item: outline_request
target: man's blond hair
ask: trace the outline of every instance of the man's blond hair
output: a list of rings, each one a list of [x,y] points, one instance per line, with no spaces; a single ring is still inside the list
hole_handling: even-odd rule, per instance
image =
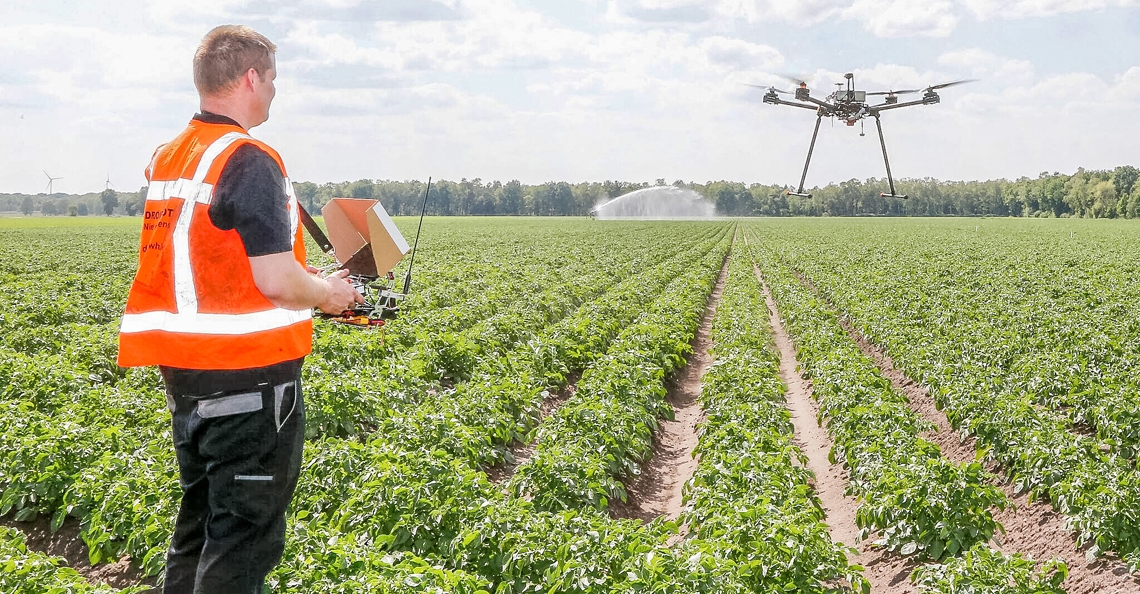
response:
[[[276,46],[266,37],[245,25],[223,25],[213,29],[203,38],[195,54],[193,63],[194,83],[200,94],[204,96],[214,96],[225,93],[235,87],[240,79],[250,68],[254,69],[263,81],[267,70],[273,67],[273,55],[276,51]]]

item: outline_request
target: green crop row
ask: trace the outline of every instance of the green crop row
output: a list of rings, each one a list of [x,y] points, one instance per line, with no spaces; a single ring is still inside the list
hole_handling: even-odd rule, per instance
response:
[[[918,567],[912,572],[911,579],[923,594],[955,594],[968,592],[972,594],[1066,594],[1060,585],[1068,575],[1068,567],[1062,561],[1048,561],[1042,564],[1037,564],[1020,554],[1008,555],[993,550],[982,544],[978,544],[958,558],[948,560],[945,564],[929,564]]]
[[[514,441],[527,439],[528,433],[540,419],[540,408],[548,387],[562,385],[571,373],[578,372],[604,353],[621,329],[629,325],[675,276],[701,264],[701,259],[721,241],[727,232],[722,229],[719,235],[615,286],[609,291],[513,350],[480,360],[471,380],[429,395],[419,405],[384,418],[376,432],[404,444],[417,444],[428,449],[443,449],[476,465],[491,465],[511,460],[508,446]]]
[[[432,395],[419,395],[376,420],[373,431],[383,441],[396,442],[409,451],[422,447],[428,451],[442,449],[476,463],[491,463],[502,458],[510,441],[528,428],[528,418],[535,417],[544,384],[529,379],[544,380],[541,371],[523,372],[530,360],[507,357],[486,359],[480,375],[482,382],[465,382],[452,389]],[[161,566],[178,500],[176,465],[167,437],[161,437],[134,451],[131,456],[114,456],[99,460],[91,477],[74,486],[75,511],[85,513],[84,536],[95,558],[116,558],[125,553],[141,560],[147,571],[156,573]],[[680,270],[709,248],[705,246],[677,255],[670,266],[652,270],[662,281],[671,268]],[[645,295],[626,291],[618,293],[622,307],[611,312],[637,312],[637,300]],[[354,407],[350,382],[342,380],[345,389],[337,395]],[[643,274],[625,287],[654,286]],[[521,353],[530,353],[530,346],[523,346]],[[140,503],[139,493],[146,494]]]
[[[657,428],[659,418],[672,419],[673,411],[666,399],[665,377],[684,364],[709,295],[727,255],[731,238],[727,237],[695,266],[681,274],[633,324],[622,330],[605,355],[592,363],[584,372],[573,396],[538,428],[534,458],[519,466],[510,484],[513,492],[532,498],[538,508],[550,510],[576,509],[583,507],[607,508],[609,499],[627,500],[622,479],[640,474],[640,467],[652,450],[652,434]]]
[[[688,524],[692,537],[721,544],[726,555],[753,568],[754,589],[775,585],[779,589],[803,593],[833,592],[839,590],[869,591],[870,585],[861,574],[861,568],[847,563],[847,547],[830,540],[821,505],[810,486],[812,477],[801,451],[792,444],[793,428],[784,398],[786,388],[779,377],[779,358],[774,349],[765,301],[746,249],[739,249],[730,260],[727,282],[713,320],[712,331],[714,363],[702,378],[700,401],[707,417],[700,427],[700,440],[694,453],[701,461],[686,489],[687,510],[680,519]]]
[[[315,358],[306,367],[305,379],[312,395],[308,425],[311,438],[321,435],[346,436],[374,429],[390,416],[420,405],[429,393],[449,392],[444,384],[461,384],[481,375],[538,333],[581,310],[584,304],[630,282],[645,282],[656,277],[659,269],[683,258],[690,249],[699,249],[723,229],[711,229],[709,236],[687,241],[680,240],[669,250],[660,246],[625,249],[627,260],[606,270],[595,268],[579,272],[572,269],[556,283],[532,278],[534,286],[521,290],[512,288],[509,292],[533,295],[529,300],[504,301],[493,306],[483,321],[459,331],[419,332],[415,343],[396,357],[363,359],[354,363],[345,360],[353,352],[345,345],[319,339],[314,347],[330,356]],[[608,264],[612,256],[599,255],[594,264]],[[359,350],[366,358],[368,351],[366,347]]]
[[[81,518],[93,562],[131,553],[150,574],[160,570],[178,498],[175,461],[171,448],[161,393],[150,387],[158,382],[153,370],[132,371],[115,384],[92,390],[91,380],[68,371],[65,362],[46,366],[29,355],[10,353],[20,365],[13,365],[10,382],[11,415],[0,415],[0,422],[19,422],[20,446],[10,459],[12,471],[0,476],[0,486],[24,519],[39,512],[52,513],[59,522],[68,514]],[[467,382],[433,395],[420,394],[406,403],[412,413],[398,415],[376,426],[387,439],[406,442],[411,450],[418,444],[441,446],[460,444],[453,452],[488,463],[501,458],[509,441],[526,430],[533,421],[546,377],[560,377],[589,351],[583,343],[597,340],[623,323],[622,317],[635,315],[655,286],[663,286],[670,275],[691,266],[726,229],[721,225],[713,234],[693,240],[694,249],[677,255],[664,266],[660,263],[622,284],[626,289],[613,296],[610,291],[540,337],[518,347],[513,356],[526,366],[515,387],[502,364],[513,357],[487,358],[478,363],[480,382]],[[318,343],[316,360],[327,354],[334,358],[348,358],[331,344]],[[344,400],[352,400],[355,381],[343,380],[338,396]],[[55,415],[82,421],[73,425],[57,423]],[[41,473],[31,472],[29,460],[43,467]],[[547,353],[545,357],[535,357],[535,350]],[[535,366],[526,357],[549,367]],[[566,354],[560,359],[550,353]]]
[[[835,313],[805,287],[769,248],[753,243],[751,251],[778,303],[784,323],[793,339],[804,375],[812,380],[814,397],[819,401],[820,421],[825,423],[834,444],[831,454],[833,460],[842,460],[849,472],[848,490],[862,500],[855,518],[863,536],[879,533],[876,543],[906,555],[917,553],[934,560],[957,555],[978,543],[988,541],[1000,527],[990,510],[1006,508],[1008,500],[979,463],[956,464],[942,457],[938,447],[918,435],[933,427],[910,409],[904,396],[896,392],[840,325]]]
[[[442,451],[404,450],[400,445],[375,439],[363,444],[336,440],[317,441],[306,457],[305,485],[295,501],[284,560],[270,579],[280,592],[325,591],[326,584],[384,581],[391,572],[377,574],[376,557],[418,558],[456,578],[466,576],[483,580],[489,591],[499,594],[542,592],[581,594],[600,592],[714,592],[741,593],[754,591],[745,580],[756,568],[730,560],[716,543],[695,539],[670,547],[667,540],[676,535],[676,524],[653,523],[646,526],[631,520],[616,521],[591,510],[541,511],[528,501],[510,496],[488,482],[484,473]]]
[[[1140,319],[1121,304],[1138,297],[1138,283],[1119,272],[1131,257],[1124,243],[1131,229],[1118,229],[1119,235],[1088,234],[1089,239],[1070,241],[1069,233],[977,235],[946,225],[929,231],[926,240],[886,233],[875,238],[883,245],[868,246],[858,235],[841,233],[795,234],[796,243],[780,246],[781,255],[811,278],[821,292],[848,314],[862,333],[885,350],[907,375],[927,385],[956,430],[976,438],[981,455],[1000,464],[1017,491],[1048,499],[1075,533],[1077,546],[1092,544],[1091,555],[1114,550],[1135,570],[1140,564],[1140,480],[1130,433],[1136,432],[1135,368],[1140,345]],[[829,242],[845,242],[841,253]]]

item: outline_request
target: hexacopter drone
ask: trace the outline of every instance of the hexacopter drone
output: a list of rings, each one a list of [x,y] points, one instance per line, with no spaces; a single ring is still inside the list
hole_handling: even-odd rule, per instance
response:
[[[911,89],[870,92],[855,90],[852,73],[845,73],[846,89],[842,89],[845,83],[836,83],[838,89],[822,101],[812,97],[805,81],[791,77],[783,77],[798,85],[794,93],[760,85],[747,85],[768,90],[763,99],[764,103],[793,106],[817,111],[817,119],[798,189],[794,192],[788,190],[786,194],[810,198],[811,194],[805,193],[803,188],[822,117],[838,117],[851,126],[867,117],[874,117],[879,136],[890,189],[890,193],[880,193],[880,196],[907,199],[906,195],[896,194],[880,122],[880,113],[887,110],[918,105],[931,105],[941,102],[937,90],[971,81],[975,79],[960,80],[929,86],[923,89]],[[922,99],[899,103],[898,96],[922,91]],[[885,96],[883,104],[869,105],[866,101],[868,96]],[[794,95],[795,101],[780,99],[779,94]]]

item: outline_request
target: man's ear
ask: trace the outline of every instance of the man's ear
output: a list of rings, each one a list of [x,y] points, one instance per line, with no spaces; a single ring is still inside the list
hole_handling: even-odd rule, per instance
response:
[[[255,81],[260,81],[260,77],[255,69],[251,67],[246,72],[243,78],[243,86],[245,86],[252,91],[255,87]]]

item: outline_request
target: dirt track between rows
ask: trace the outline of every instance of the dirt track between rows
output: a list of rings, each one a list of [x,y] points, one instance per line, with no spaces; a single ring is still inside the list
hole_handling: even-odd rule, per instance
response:
[[[508,481],[514,474],[518,467],[531,459],[535,453],[536,445],[533,441],[512,443],[509,447],[513,460],[484,469],[490,481],[496,485],[500,485]],[[551,392],[547,392],[540,406],[540,423],[556,411],[577,392],[577,382],[581,376],[581,372],[573,372],[568,377],[565,385]]]
[[[1089,564],[1085,557],[1086,547],[1078,550],[1074,533],[1064,527],[1064,517],[1053,510],[1047,502],[1030,502],[1026,494],[1015,494],[1011,484],[1004,481],[999,485],[1013,503],[1013,507],[995,513],[995,519],[1005,527],[1005,535],[999,537],[1000,550],[1008,554],[1019,553],[1032,555],[1036,560],[1062,558],[1069,566],[1069,576],[1061,586],[1070,594],[1127,594],[1140,593],[1140,578],[1129,576],[1126,565],[1115,557],[1106,556]],[[966,463],[974,461],[977,455],[974,438],[962,439],[943,412],[939,410],[928,388],[913,380],[895,366],[891,358],[881,349],[867,340],[845,317],[841,323],[865,355],[873,359],[883,375],[890,380],[895,389],[907,396],[912,410],[936,425],[937,429],[922,436],[939,446],[944,457],[955,462]],[[990,464],[991,471],[1001,471]]]
[[[610,513],[614,518],[635,518],[647,522],[657,518],[677,520],[683,510],[683,487],[692,477],[699,464],[699,459],[692,454],[698,442],[697,427],[704,418],[704,412],[700,405],[701,379],[713,362],[709,351],[712,346],[711,332],[713,320],[727,281],[729,261],[726,257],[714,287],[706,303],[706,307],[696,333],[691,343],[693,350],[685,366],[676,372],[667,384],[667,399],[674,411],[674,421],[662,420],[654,436],[653,451],[641,474],[626,484],[628,502],[611,502]]]
[[[50,517],[41,515],[33,521],[23,522],[8,518],[0,519],[0,525],[16,529],[25,534],[27,549],[31,551],[64,559],[63,564],[74,569],[90,582],[94,584],[104,584],[117,588],[124,588],[132,585],[143,584],[154,587],[157,583],[157,578],[143,578],[139,567],[126,557],[114,563],[105,563],[94,566],[90,564],[88,557],[88,548],[80,536],[80,521],[68,517],[54,534],[50,529],[51,524]]]
[[[1016,494],[1011,483],[1001,481],[997,484],[1014,505],[1005,510],[995,510],[994,517],[1005,528],[1005,534],[999,534],[995,543],[1000,550],[1008,554],[1019,553],[1030,555],[1037,560],[1060,558],[1068,564],[1069,576],[1061,585],[1069,594],[1140,594],[1140,578],[1130,575],[1125,564],[1114,556],[1106,556],[1089,563],[1085,557],[1085,547],[1078,550],[1075,533],[1065,528],[1063,516],[1052,509],[1048,502],[1030,502],[1026,494]],[[975,440],[969,437],[963,439],[936,404],[928,388],[908,376],[894,365],[893,361],[885,351],[865,338],[846,315],[824,296],[810,279],[795,270],[795,275],[803,284],[840,314],[840,323],[864,354],[873,360],[883,376],[890,380],[894,389],[907,397],[910,409],[936,426],[934,430],[921,436],[939,447],[944,457],[959,464],[973,462],[977,455]],[[867,577],[871,580],[873,573],[878,573],[867,560],[863,560],[868,567]],[[901,560],[897,559],[887,565],[902,568]],[[990,463],[989,469],[999,475],[1000,469]],[[911,592],[905,590],[881,590],[885,592]]]
[[[847,473],[841,464],[832,464],[828,458],[833,443],[825,428],[818,423],[818,406],[812,395],[812,384],[800,374],[795,347],[783,324],[777,305],[759,270],[754,268],[757,278],[762,284],[776,347],[780,356],[780,377],[788,387],[786,398],[795,431],[794,443],[808,458],[807,467],[815,474],[814,488],[826,514],[826,522],[833,541],[845,543],[857,552],[849,557],[850,562],[865,566],[864,575],[871,584],[871,592],[875,594],[912,594],[916,591],[909,581],[909,574],[918,564],[911,559],[873,547],[867,541],[858,541],[859,530],[856,524],[856,513],[860,504],[854,497],[845,495]]]

